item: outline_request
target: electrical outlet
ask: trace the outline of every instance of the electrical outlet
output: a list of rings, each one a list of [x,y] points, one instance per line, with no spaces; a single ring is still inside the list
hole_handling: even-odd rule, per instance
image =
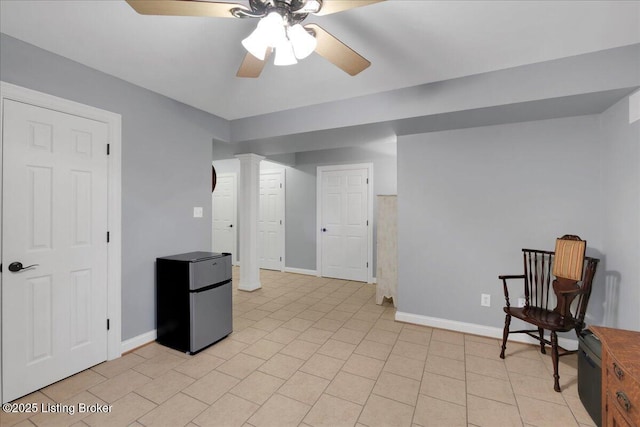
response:
[[[525,298],[518,298],[518,307],[523,307],[525,306],[526,302]]]
[[[490,305],[490,294],[481,294],[481,306],[489,307]]]
[[[193,210],[193,217],[196,218],[202,218],[203,216],[203,208],[201,207],[194,207]]]

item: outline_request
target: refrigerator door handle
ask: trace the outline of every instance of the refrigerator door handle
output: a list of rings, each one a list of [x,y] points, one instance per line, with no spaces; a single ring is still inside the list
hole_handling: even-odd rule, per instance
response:
[[[225,281],[210,285],[193,290],[190,290],[191,293],[199,293],[207,291],[224,285],[232,281],[230,280],[226,280],[228,281]]]

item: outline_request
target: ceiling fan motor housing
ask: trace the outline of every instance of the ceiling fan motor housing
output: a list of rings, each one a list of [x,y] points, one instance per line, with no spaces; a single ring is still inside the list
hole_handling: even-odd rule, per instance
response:
[[[249,0],[251,11],[239,8],[234,9],[231,11],[234,16],[240,18],[261,18],[267,16],[270,12],[275,12],[282,16],[289,25],[295,25],[305,20],[310,11],[304,10],[307,0]],[[315,0],[313,1],[321,6],[321,1]],[[315,12],[320,11],[319,6]]]

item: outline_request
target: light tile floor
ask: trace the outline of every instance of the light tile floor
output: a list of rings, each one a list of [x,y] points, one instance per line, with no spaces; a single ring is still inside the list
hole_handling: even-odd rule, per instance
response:
[[[550,357],[539,353],[534,346],[509,343],[505,361],[499,359],[499,340],[395,322],[393,305],[377,306],[374,301],[375,286],[361,283],[268,271],[261,271],[262,289],[248,294],[234,289],[234,332],[226,339],[194,356],[189,356],[154,343],[142,347],[114,361],[106,362],[22,398],[18,402],[64,404],[76,408],[78,403],[112,405],[111,413],[37,414],[0,414],[2,426],[227,426],[331,426],[594,426],[577,395],[575,356],[561,359],[561,393],[553,392]]]

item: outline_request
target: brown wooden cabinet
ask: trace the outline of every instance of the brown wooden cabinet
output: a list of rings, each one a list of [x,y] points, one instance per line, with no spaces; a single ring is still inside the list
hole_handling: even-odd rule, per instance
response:
[[[610,427],[638,427],[640,423],[640,332],[623,330],[594,326],[589,327],[601,341],[602,345],[602,407],[603,425]]]

